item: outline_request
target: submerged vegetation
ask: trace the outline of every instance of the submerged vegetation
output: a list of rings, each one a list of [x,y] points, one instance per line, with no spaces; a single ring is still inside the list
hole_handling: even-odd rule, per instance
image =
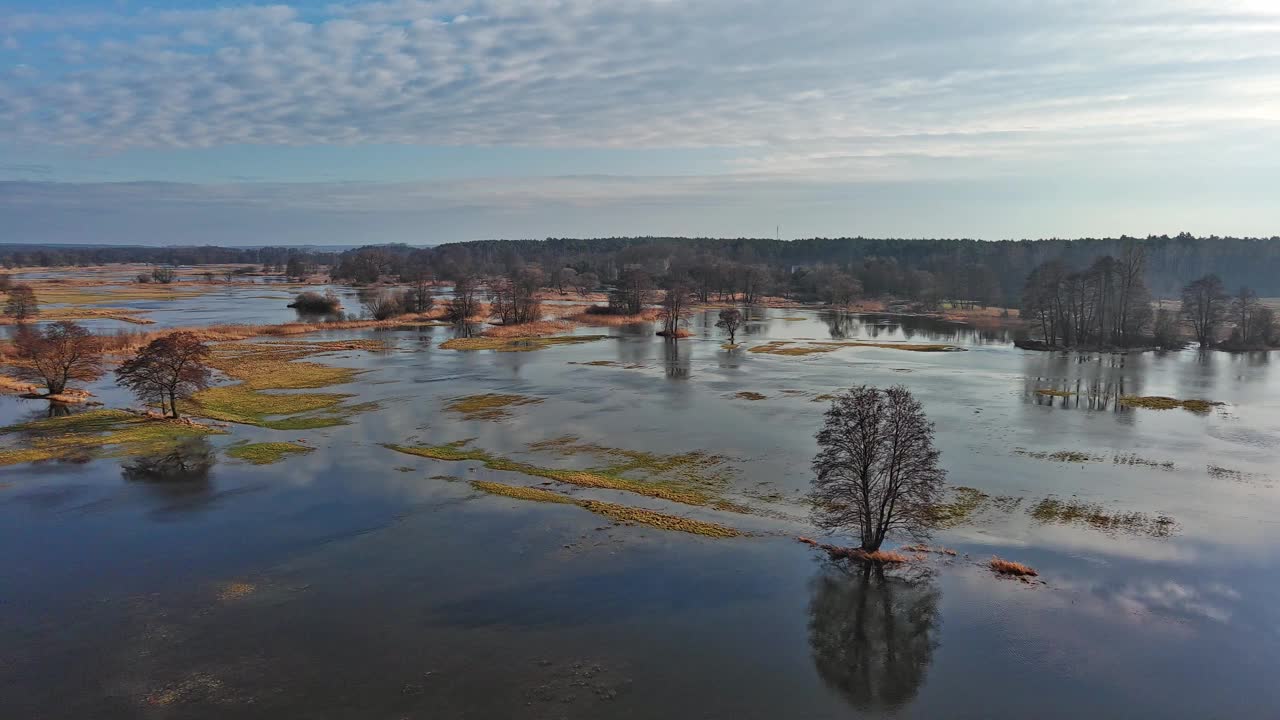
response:
[[[660,456],[647,453],[609,448],[597,448],[602,451],[619,453],[625,461],[608,467],[588,469],[563,469],[542,467],[493,455],[481,449],[469,447],[469,440],[434,446],[414,446],[383,444],[390,450],[441,461],[473,461],[482,463],[489,470],[516,472],[535,477],[541,477],[579,487],[621,491],[693,506],[708,506],[726,511],[745,512],[744,508],[697,487],[688,479],[693,472],[686,465],[705,463],[710,456],[698,453],[670,456]],[[676,477],[667,479],[643,480],[623,476],[629,471],[644,470],[648,475],[670,474]],[[598,446],[583,446],[566,451],[593,452]]]
[[[541,403],[543,399],[513,394],[486,393],[454,398],[444,409],[460,414],[465,420],[501,420],[510,417],[509,408],[532,404]]]
[[[933,512],[935,524],[939,527],[946,528],[960,525],[970,517],[979,507],[983,502],[991,497],[987,494],[972,487],[960,486],[950,487],[951,495],[949,501],[937,504]]]
[[[784,340],[777,340],[750,348],[749,352],[786,356],[801,356],[820,353],[828,353],[844,348],[865,347],[920,352],[953,352],[964,351],[964,348],[946,344],[899,343],[848,341],[807,341],[803,342]]]
[[[562,494],[547,490],[487,481],[472,481],[472,486],[486,493],[530,501],[575,505],[623,524],[639,524],[666,530],[719,538],[731,538],[743,536],[742,532],[724,525],[677,516],[636,507],[594,500],[573,498]]]
[[[568,336],[499,337],[482,336],[478,337],[457,337],[441,343],[441,349],[464,351],[491,350],[501,352],[523,352],[540,350],[555,346],[585,343],[600,340],[609,337],[605,335],[570,335]]]
[[[1139,512],[1109,512],[1099,505],[1076,500],[1062,500],[1051,497],[1041,501],[1029,510],[1031,517],[1040,523],[1075,524],[1085,524],[1102,531],[1120,531],[1166,538],[1176,530],[1176,523],[1171,517],[1164,515],[1153,516]]]
[[[1162,396],[1127,396],[1120,397],[1120,404],[1128,406],[1159,410],[1164,410],[1181,408],[1199,414],[1209,413],[1213,408],[1225,404],[1221,402],[1198,399],[1181,400]]]
[[[53,460],[80,460],[103,456],[112,457],[126,457],[160,452],[192,437],[221,432],[216,429],[188,422],[153,418],[120,410],[100,409],[59,417],[47,418],[0,428],[0,435],[21,435],[21,446],[0,448],[0,465]]]
[[[257,465],[272,464],[280,461],[291,455],[308,453],[314,451],[313,447],[294,442],[260,442],[234,445],[226,450],[226,454],[230,457],[246,461]]]

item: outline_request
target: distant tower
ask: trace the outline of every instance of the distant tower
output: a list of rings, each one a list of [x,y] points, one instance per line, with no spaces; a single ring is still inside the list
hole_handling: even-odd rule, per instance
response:
[[[777,226],[776,227],[776,239],[780,241],[780,225],[779,225]]]

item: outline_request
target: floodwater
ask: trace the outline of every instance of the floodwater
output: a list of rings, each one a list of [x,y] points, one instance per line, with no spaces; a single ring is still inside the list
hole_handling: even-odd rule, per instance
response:
[[[931,320],[772,309],[752,311],[735,352],[722,349],[712,310],[693,318],[694,338],[667,343],[647,328],[581,329],[609,339],[522,353],[445,351],[449,328],[314,334],[307,339],[378,337],[394,345],[390,353],[332,353],[322,361],[367,369],[356,384],[335,388],[382,405],[335,429],[281,432],[241,426],[182,448],[181,456],[0,468],[0,718],[1025,718],[1263,718],[1280,716],[1280,692],[1269,673],[1280,660],[1280,612],[1272,601],[1280,570],[1274,548],[1280,505],[1280,372],[1267,354],[1059,355],[1016,350],[1007,335]],[[803,502],[825,393],[861,384],[906,384],[926,406],[951,482],[988,495],[966,522],[937,532],[932,544],[958,551],[883,574],[833,565],[793,536],[809,534]],[[604,491],[573,493],[722,522],[755,534],[731,541],[617,524],[583,509],[480,494],[462,479],[538,485],[542,478],[399,454],[379,442],[434,444],[469,439],[476,448],[549,467],[589,461],[531,451],[527,444],[566,436],[606,446],[666,453],[702,450],[727,457],[728,494],[762,512],[737,516]],[[868,347],[792,357],[746,351],[769,340],[832,339],[955,343],[966,352],[923,353]],[[492,391],[543,399],[511,410],[509,419],[464,421],[442,409],[448,398]],[[319,450],[262,467],[234,461],[222,449],[244,439],[305,440]],[[1163,395],[1225,402],[1208,414],[1117,407],[1119,395]],[[1035,566],[1042,585],[997,578],[984,565],[994,553]],[[1044,512],[1045,501],[1092,506],[1113,524]],[[5,424],[45,412],[38,403],[0,399]],[[110,406],[131,402],[105,382],[91,388]],[[250,310],[238,305],[211,322],[235,321]],[[1039,395],[1036,389],[1070,390],[1068,398]]]

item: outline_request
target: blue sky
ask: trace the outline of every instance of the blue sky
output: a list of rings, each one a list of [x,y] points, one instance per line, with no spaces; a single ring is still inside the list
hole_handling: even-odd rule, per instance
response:
[[[754,0],[399,0],[296,4],[177,2],[0,2],[0,242],[285,243],[437,242],[496,237],[651,235],[771,236],[779,224],[785,237],[857,235],[1003,238],[1168,233],[1280,235],[1280,4],[1271,0],[995,1],[866,3],[819,0],[802,5]]]

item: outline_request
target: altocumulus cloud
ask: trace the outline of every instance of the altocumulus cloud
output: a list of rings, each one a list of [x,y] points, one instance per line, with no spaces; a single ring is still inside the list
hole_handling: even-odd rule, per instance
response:
[[[389,144],[599,149],[730,148],[736,152],[714,188],[697,186],[720,198],[743,182],[891,182],[1036,177],[1107,171],[1257,167],[1280,150],[1280,3],[1264,0],[1162,0],[1051,2],[1000,1],[863,3],[833,0],[797,4],[754,0],[546,0],[393,0],[311,7],[245,5],[203,9],[105,10],[0,14],[0,146],[73,148],[100,155],[148,149]],[[549,185],[557,202],[574,205],[596,192],[641,204],[661,202],[660,178],[593,189],[574,179]],[[431,190],[429,206],[465,207],[483,197],[485,188],[470,186],[471,197]],[[508,182],[501,193],[517,210],[530,194]],[[378,206],[377,193],[364,193],[362,211]],[[204,187],[201,203],[223,192]],[[400,188],[395,197],[413,197],[420,190]],[[327,188],[313,197],[334,199]]]
[[[22,14],[0,18],[27,73],[8,72],[0,85],[0,137],[6,142],[83,145],[104,149],[214,146],[231,143],[279,144],[388,143],[631,147],[734,146],[760,149],[748,162],[753,169],[822,169],[848,161],[874,168],[899,155],[1003,158],[1062,146],[1157,143],[1275,122],[1280,113],[1280,3],[1227,1],[872,3],[821,1],[804,4],[736,0],[603,2],[599,1],[397,0],[330,6],[317,13],[280,6],[250,6],[203,10]]]

